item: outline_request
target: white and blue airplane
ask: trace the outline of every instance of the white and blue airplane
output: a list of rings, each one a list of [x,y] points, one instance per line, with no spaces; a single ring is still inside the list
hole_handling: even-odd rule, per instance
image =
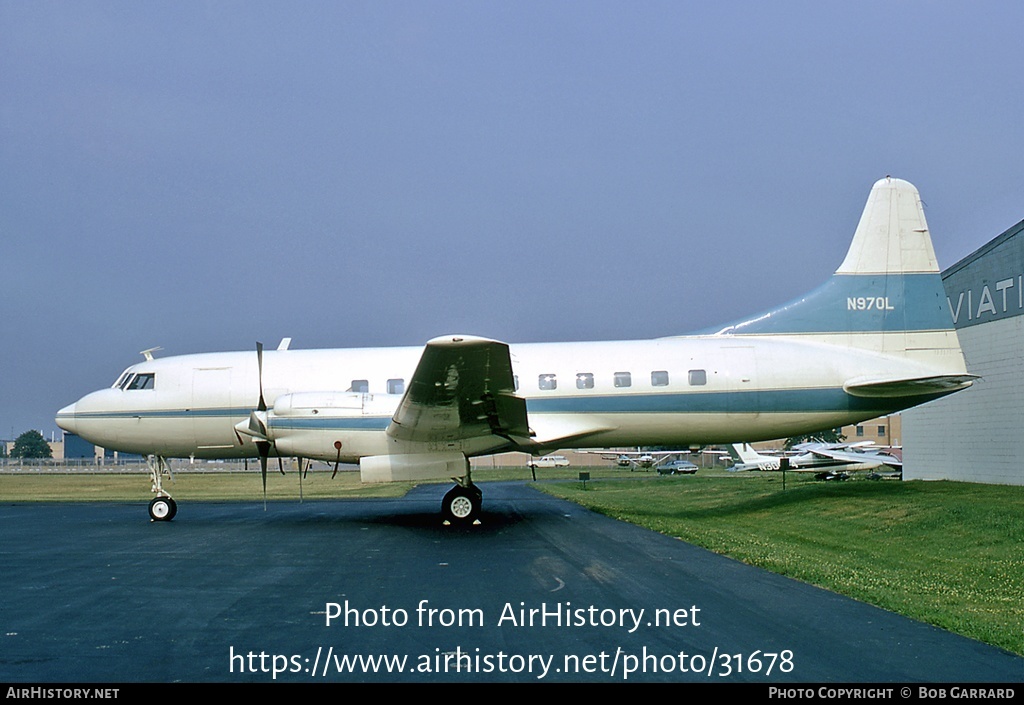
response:
[[[787,469],[796,472],[819,472],[827,470],[850,472],[861,470],[876,470],[884,467],[898,469],[902,469],[902,460],[876,447],[871,441],[830,443],[812,442],[795,445],[792,455],[766,455],[759,453],[746,443],[730,445],[729,454],[735,462],[730,469],[734,471],[776,471],[782,469],[782,461],[786,460]]]
[[[830,279],[812,293],[765,313],[701,334],[632,341],[515,344],[465,335],[446,335],[415,347],[291,350],[285,340],[277,350],[196,354],[144,360],[124,371],[112,387],[93,392],[59,411],[55,421],[63,429],[101,447],[146,455],[153,459],[152,520],[173,519],[177,505],[159,482],[166,458],[260,458],[265,490],[269,455],[359,464],[362,482],[415,481],[451,478],[456,484],[444,497],[441,514],[451,523],[472,523],[481,511],[481,493],[471,478],[469,458],[512,450],[541,455],[556,449],[635,446],[695,447],[782,438],[860,422],[933,400],[972,385],[952,321],[918,191],[907,181],[887,177],[874,184],[845,259]]]

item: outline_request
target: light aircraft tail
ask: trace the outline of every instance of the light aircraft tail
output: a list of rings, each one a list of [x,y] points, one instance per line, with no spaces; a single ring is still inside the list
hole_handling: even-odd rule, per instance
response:
[[[740,443],[736,444],[731,444],[727,446],[727,450],[730,456],[736,464],[753,464],[758,462],[762,458],[748,443]]]
[[[908,372],[895,377],[869,377],[847,381],[846,391],[856,396],[877,397],[950,392],[968,386],[975,377],[967,373],[917,189],[907,181],[888,177],[874,183],[845,260],[825,284],[807,295],[766,313],[722,328],[715,336],[784,336],[874,351],[888,358],[899,357],[908,362]]]

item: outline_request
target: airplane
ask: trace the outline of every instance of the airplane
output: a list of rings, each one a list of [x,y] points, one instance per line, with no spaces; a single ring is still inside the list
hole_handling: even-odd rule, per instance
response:
[[[968,373],[953,324],[918,190],[907,181],[885,176],[873,185],[844,261],[821,287],[794,301],[753,317],[697,334],[642,340],[516,344],[467,335],[447,335],[411,347],[293,350],[284,340],[278,350],[208,353],[157,358],[150,352],[123,372],[112,387],[94,392],[59,410],[55,420],[61,428],[99,446],[150,457],[154,494],[149,510],[151,521],[172,520],[178,507],[160,481],[168,458],[220,459],[259,458],[265,492],[268,459],[273,455],[339,463],[358,463],[363,483],[452,479],[456,484],[442,499],[442,517],[451,524],[472,524],[480,514],[483,493],[473,482],[469,458],[511,451],[540,455],[559,449],[655,446],[697,447],[789,437],[860,422],[940,398],[970,386],[976,376]]]
[[[614,455],[602,454],[603,458],[616,460],[616,464],[620,467],[629,467],[633,470],[638,468],[646,470],[657,468],[666,462],[681,454],[687,454],[691,451],[686,450],[651,452],[650,451],[620,452]]]
[[[902,463],[899,459],[874,447],[871,441],[848,443],[828,443],[812,442],[800,444],[793,447],[797,454],[785,456],[764,455],[757,452],[748,444],[732,444],[728,447],[735,463],[729,468],[734,471],[746,471],[751,470],[772,471],[781,469],[783,457],[788,461],[788,470],[796,472],[820,472],[826,470],[840,470],[846,472],[861,470],[875,470],[884,466],[902,469]]]
[[[635,456],[624,454],[620,455],[620,460],[624,456],[634,468],[648,469],[656,467],[670,458],[672,454],[660,454],[656,455],[648,452],[644,452]]]

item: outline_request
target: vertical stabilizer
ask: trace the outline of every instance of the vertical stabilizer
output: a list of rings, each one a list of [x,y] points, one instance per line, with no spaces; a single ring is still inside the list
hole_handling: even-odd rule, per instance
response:
[[[727,446],[727,451],[736,464],[755,464],[763,458],[747,443],[731,444]]]
[[[918,191],[911,183],[887,176],[874,184],[845,259],[832,277],[821,287],[783,306],[719,330],[717,335],[798,335],[805,339],[838,344],[892,354],[905,354],[909,351],[941,349],[962,359]]]
[[[869,196],[846,257],[836,274],[872,275],[897,273],[939,273],[919,193],[915,187],[907,181],[887,177],[875,183]]]
[[[874,183],[846,256],[834,275],[821,287],[785,305],[749,319],[725,327],[714,334],[721,336],[775,336],[831,344],[878,353],[888,358],[899,357],[918,371],[921,378],[930,381],[923,386],[963,386],[968,377],[917,188],[908,182],[888,176]],[[848,386],[860,395],[888,395],[899,392],[876,378],[862,384]]]

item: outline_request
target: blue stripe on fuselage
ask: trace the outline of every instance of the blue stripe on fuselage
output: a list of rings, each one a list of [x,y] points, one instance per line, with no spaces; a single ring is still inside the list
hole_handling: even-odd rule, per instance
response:
[[[810,293],[785,305],[755,317],[704,333],[740,334],[756,334],[874,332],[949,330],[953,327],[940,274],[935,273],[922,274],[836,274],[823,285]]]
[[[592,396],[533,398],[527,400],[528,413],[728,413],[732,414],[751,413],[796,413],[837,411],[886,413],[939,397],[945,394],[922,395],[911,398],[863,398],[850,395],[840,388],[668,394]]]
[[[831,411],[884,414],[944,396],[944,393],[895,398],[863,398],[850,395],[840,388],[810,388],[812,389],[648,394],[629,394],[535,397],[527,399],[527,413],[545,414],[554,413],[613,414],[632,413],[726,413],[730,414],[827,412]],[[327,429],[384,430],[392,420],[390,416],[333,417],[326,415],[313,418],[270,418],[272,429]],[[218,408],[212,409],[139,410],[118,412],[88,412],[75,415],[82,419],[121,418],[178,419],[222,417],[244,419],[250,414],[250,408]]]

